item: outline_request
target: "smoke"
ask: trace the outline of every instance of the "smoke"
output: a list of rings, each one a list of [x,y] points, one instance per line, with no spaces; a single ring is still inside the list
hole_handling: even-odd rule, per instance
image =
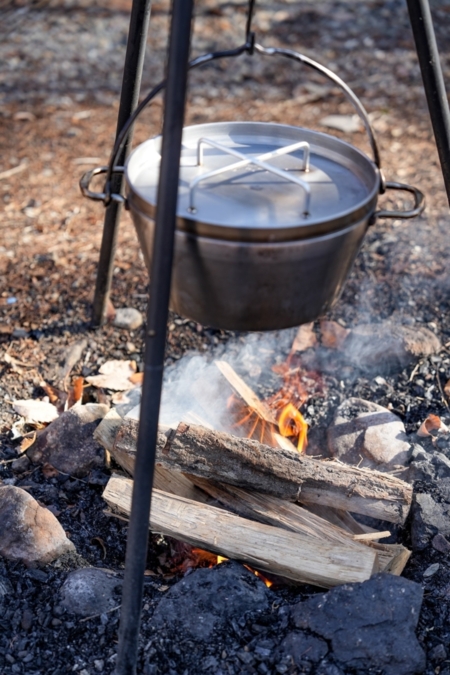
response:
[[[271,370],[274,364],[283,362],[289,353],[297,328],[265,333],[250,333],[230,340],[224,345],[219,345],[206,353],[189,352],[165,370],[159,423],[173,428],[181,421],[196,423],[219,430],[230,431],[230,417],[227,406],[232,389],[216,365],[215,361],[222,360],[228,362],[253,390],[262,398],[281,386],[281,379]],[[136,406],[128,413],[128,417],[138,418],[140,406]]]

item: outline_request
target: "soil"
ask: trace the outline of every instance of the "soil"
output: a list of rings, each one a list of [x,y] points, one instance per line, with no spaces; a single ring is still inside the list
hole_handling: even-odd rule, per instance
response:
[[[130,1],[19,0],[1,3],[0,61],[5,64],[0,77],[0,197],[3,204],[0,235],[0,436],[2,461],[16,457],[20,433],[27,431],[12,410],[11,400],[44,397],[43,383],[57,384],[56,373],[65,349],[83,336],[89,345],[71,376],[95,374],[105,360],[134,358],[142,369],[143,328],[129,333],[109,324],[94,331],[89,322],[103,220],[103,206],[82,199],[77,183],[83,171],[106,162],[113,143],[130,7]],[[305,410],[318,446],[339,402],[353,395],[384,405],[400,416],[411,435],[430,412],[450,420],[449,404],[442,388],[450,377],[450,332],[448,207],[405,5],[401,0],[325,1],[259,0],[255,17],[256,38],[264,45],[285,45],[304,52],[337,72],[352,87],[367,108],[378,137],[386,178],[418,185],[428,198],[425,214],[411,221],[382,220],[369,230],[341,298],[329,317],[347,327],[388,319],[433,330],[444,346],[441,352],[397,373],[363,373],[335,361],[324,367],[327,396],[311,395]],[[63,613],[56,598],[68,570],[85,564],[123,572],[127,524],[105,515],[101,493],[109,471],[97,471],[84,480],[45,474],[39,466],[18,474],[5,462],[0,467],[0,479],[25,488],[42,503],[51,507],[77,547],[78,555],[38,570],[0,561],[0,575],[10,583],[0,624],[0,672],[25,674],[110,673],[114,665],[118,623],[118,611],[85,621]],[[247,56],[231,63],[209,66],[192,74],[186,123],[227,120],[270,120],[328,131],[319,122],[330,114],[352,115],[352,110],[335,87],[296,65]],[[191,644],[174,643],[164,632],[154,636],[150,618],[162,594],[181,577],[173,560],[184,558],[183,548],[154,535],[149,553],[140,644],[140,673],[283,673],[268,658],[265,670],[236,656],[257,637],[279,644],[287,629],[280,606],[317,592],[311,588],[276,587],[273,605],[257,622],[231,625],[193,657]],[[425,595],[417,635],[427,654],[427,675],[450,672],[450,660],[436,647],[449,645],[450,569],[446,555],[430,547],[413,555],[403,575],[424,585]],[[115,307],[132,306],[145,312],[149,280],[128,213],[123,214],[115,265],[112,298]],[[245,3],[197,2],[192,54],[230,47],[244,39]],[[209,355],[232,339],[236,351],[245,339],[171,315],[168,332],[167,366],[192,350]],[[161,79],[165,60],[168,2],[153,3],[143,91]],[[437,0],[432,3],[444,74],[450,79],[450,2]],[[135,134],[136,143],[160,131],[161,104],[156,102],[142,117]],[[328,130],[369,152],[363,131],[346,134]],[[381,200],[383,207],[406,207],[402,196],[385,195]],[[424,578],[423,572],[434,562],[441,564],[437,574]],[[91,400],[108,399],[108,392],[86,391]],[[410,543],[408,528],[398,534],[400,542]],[[264,395],[263,381],[250,382]],[[279,361],[287,354],[280,338]]]

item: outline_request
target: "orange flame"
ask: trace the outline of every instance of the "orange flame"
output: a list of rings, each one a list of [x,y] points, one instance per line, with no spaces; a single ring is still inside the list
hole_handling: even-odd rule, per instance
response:
[[[298,436],[297,448],[300,453],[304,452],[307,446],[307,433],[308,425],[299,411],[292,403],[288,403],[281,411],[278,422],[281,435],[285,437],[290,436]]]
[[[226,557],[214,554],[199,548],[193,547],[188,558],[189,564],[183,564],[181,568],[182,572],[186,572],[193,567],[207,567],[211,568],[228,560]],[[273,584],[273,582],[265,577],[262,573],[245,564],[243,566],[245,567],[264,582],[266,586],[270,588]]]

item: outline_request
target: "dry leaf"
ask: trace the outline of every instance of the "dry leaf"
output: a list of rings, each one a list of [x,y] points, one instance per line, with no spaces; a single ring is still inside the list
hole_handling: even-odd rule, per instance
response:
[[[328,348],[335,349],[339,349],[342,345],[350,331],[336,322],[324,320],[320,322],[321,337],[322,345]]]
[[[143,383],[144,373],[142,372],[138,372],[133,374],[129,377],[130,382],[131,382],[136,385],[138,384],[142,384]]]
[[[448,431],[448,427],[443,423],[439,416],[432,414],[430,414],[424,421],[420,426],[416,434],[421,437],[425,437],[435,435],[431,432],[444,431]]]
[[[42,381],[39,386],[43,389],[49,398],[50,402],[55,405],[61,398],[62,392],[56,388],[49,384],[44,381]]]
[[[43,474],[45,478],[50,478],[55,477],[59,475],[59,471],[49,463],[45,463],[42,467],[41,469]]]
[[[35,400],[29,399],[31,400],[20,400],[12,402],[12,406],[16,413],[24,417],[26,422],[31,423],[49,423],[59,417],[56,407],[47,401]]]
[[[26,452],[34,443],[36,439],[37,435],[35,431],[32,432],[32,433],[23,437],[23,439],[20,444],[19,448],[20,454],[22,454]]]
[[[444,392],[446,395],[446,396],[450,398],[450,380],[448,380],[444,387]]]
[[[300,326],[294,339],[291,350],[293,352],[301,352],[306,350],[306,349],[315,347],[317,344],[317,339],[313,329],[313,323],[309,323]]]
[[[69,408],[82,400],[83,395],[83,391],[84,377],[77,377],[74,382],[72,387],[69,392],[68,397],[68,403],[67,407]]]
[[[111,360],[103,364],[99,370],[100,374],[86,378],[89,383],[96,387],[109,389],[119,391],[124,391],[130,389],[136,385],[130,381],[130,377],[135,374],[136,368],[136,363],[132,361]]]

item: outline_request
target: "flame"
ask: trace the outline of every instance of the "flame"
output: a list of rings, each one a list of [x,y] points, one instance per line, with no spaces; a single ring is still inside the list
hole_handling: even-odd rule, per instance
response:
[[[304,452],[307,446],[307,433],[308,425],[299,411],[292,403],[289,403],[283,407],[278,420],[279,428],[281,435],[285,437],[290,436],[298,436],[297,448],[300,453]]]
[[[177,567],[174,571],[176,572],[180,571],[184,573],[195,567],[206,567],[211,568],[228,560],[226,557],[212,553],[196,547],[192,547],[190,551],[182,565]],[[256,576],[260,578],[269,589],[273,584],[273,582],[267,578],[260,572],[247,565],[242,565],[245,567]]]

